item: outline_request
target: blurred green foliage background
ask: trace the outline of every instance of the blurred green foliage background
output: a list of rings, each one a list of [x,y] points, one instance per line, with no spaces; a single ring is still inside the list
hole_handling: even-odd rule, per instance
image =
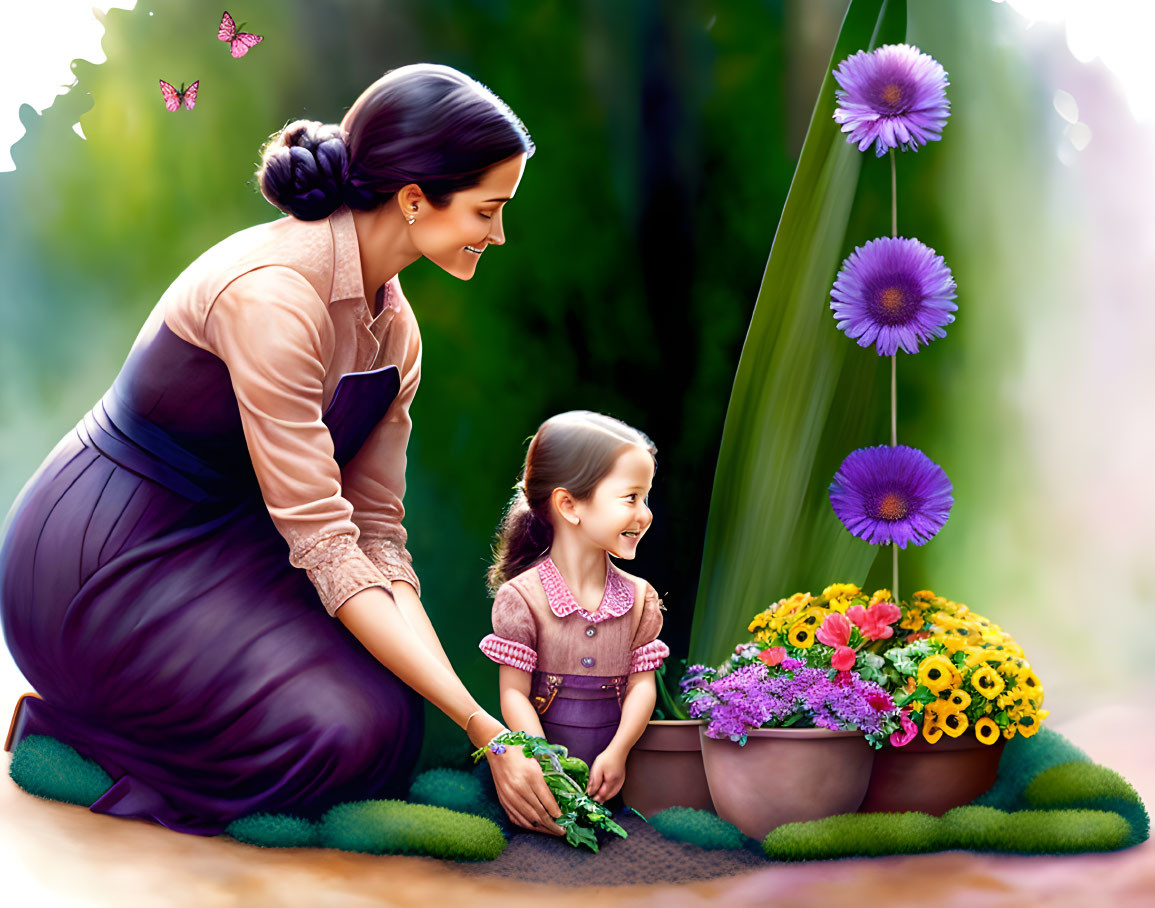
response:
[[[606,411],[644,429],[659,445],[652,528],[631,569],[655,583],[668,609],[663,637],[680,656],[688,646],[714,467],[730,389],[779,216],[846,5],[845,0],[591,0],[557,4],[522,0],[246,0],[228,10],[266,40],[239,61],[215,38],[220,4],[158,0],[106,15],[105,64],[75,63],[76,86],[41,115],[22,109],[27,135],[12,148],[16,172],[0,174],[0,288],[0,506],[7,507],[41,459],[108,387],[147,313],[171,280],[204,249],[236,230],[279,215],[261,198],[252,175],[265,137],[298,116],[335,123],[364,87],[393,66],[424,60],[454,65],[489,85],[522,117],[539,148],[506,215],[507,242],[465,284],[420,261],[401,275],[425,340],[423,383],[414,405],[405,520],[427,608],[464,680],[492,710],[497,708],[496,670],[476,648],[490,621],[483,580],[492,536],[532,433],[546,416],[572,407]],[[904,592],[928,586],[993,617],[1057,668],[1046,640],[1029,632],[1041,613],[1031,594],[1034,571],[1004,547],[1037,517],[1020,481],[1028,447],[1001,388],[1018,363],[1021,341],[1007,315],[1010,301],[1055,292],[1063,276],[1031,269],[1072,244],[1072,235],[1047,217],[1056,189],[1047,96],[1014,47],[992,38],[1010,11],[997,4],[911,0],[909,37],[949,70],[954,111],[941,143],[899,158],[900,234],[917,236],[945,256],[959,284],[959,317],[947,338],[900,362],[900,441],[923,448],[955,482],[956,511],[933,544],[904,556]],[[886,162],[867,156],[845,251],[889,230]],[[825,486],[836,464],[858,444],[885,442],[884,423],[867,417],[856,436],[828,449],[810,481]],[[169,114],[162,105],[157,78],[177,84],[201,80],[197,108]],[[779,579],[780,595],[834,581],[799,563]],[[453,738],[448,722],[431,711],[432,749]],[[831,317],[828,330],[849,346],[847,357],[874,357],[840,335]]]

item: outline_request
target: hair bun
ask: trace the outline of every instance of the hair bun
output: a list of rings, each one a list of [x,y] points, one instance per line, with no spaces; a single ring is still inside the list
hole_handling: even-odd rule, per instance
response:
[[[344,186],[348,165],[348,154],[345,140],[339,125],[300,120],[289,124],[266,145],[262,153],[262,162],[257,174],[262,194],[279,209],[302,220],[318,220],[329,216],[343,204]]]

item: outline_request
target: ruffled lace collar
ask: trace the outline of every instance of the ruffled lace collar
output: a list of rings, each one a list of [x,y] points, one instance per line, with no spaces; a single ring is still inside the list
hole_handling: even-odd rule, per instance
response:
[[[538,565],[537,569],[551,610],[556,617],[563,618],[576,611],[591,623],[598,623],[609,618],[620,617],[628,613],[634,603],[635,593],[633,585],[613,565],[606,554],[606,583],[602,599],[596,612],[590,614],[582,610],[552,559],[548,557]]]

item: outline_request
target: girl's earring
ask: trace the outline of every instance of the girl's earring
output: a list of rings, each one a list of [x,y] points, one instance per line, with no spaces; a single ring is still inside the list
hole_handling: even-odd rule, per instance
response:
[[[415,222],[415,218],[411,216],[408,219],[408,224],[412,226]]]

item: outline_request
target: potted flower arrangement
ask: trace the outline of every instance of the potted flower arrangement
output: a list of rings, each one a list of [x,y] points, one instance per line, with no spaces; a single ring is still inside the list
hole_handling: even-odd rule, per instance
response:
[[[858,661],[875,672],[882,666],[865,651],[876,621],[884,621],[889,611],[851,610],[846,585],[828,588],[820,598],[801,594],[780,601],[756,617],[749,627],[757,633],[753,642],[740,644],[727,662],[715,669],[699,665],[689,667],[682,683],[691,716],[708,720],[701,730],[703,765],[717,814],[759,840],[779,824],[856,811],[866,792],[876,748],[901,728],[901,711],[884,687],[855,670]],[[766,779],[774,779],[769,791]]]
[[[626,776],[622,791],[623,802],[647,818],[669,807],[678,806],[715,812],[702,762],[699,729],[705,721],[690,716],[679,692],[669,690],[667,662],[656,671],[658,701],[653,717],[627,757]]]
[[[904,604],[896,633],[883,653],[882,682],[892,692],[901,711],[902,730],[891,737],[890,745],[877,755],[869,788],[860,810],[864,812],[898,812],[913,810],[938,814],[971,801],[994,783],[1004,744],[1017,734],[1030,738],[1049,713],[1042,709],[1044,688],[1015,640],[995,623],[959,604],[925,590],[914,593],[911,604]]]

